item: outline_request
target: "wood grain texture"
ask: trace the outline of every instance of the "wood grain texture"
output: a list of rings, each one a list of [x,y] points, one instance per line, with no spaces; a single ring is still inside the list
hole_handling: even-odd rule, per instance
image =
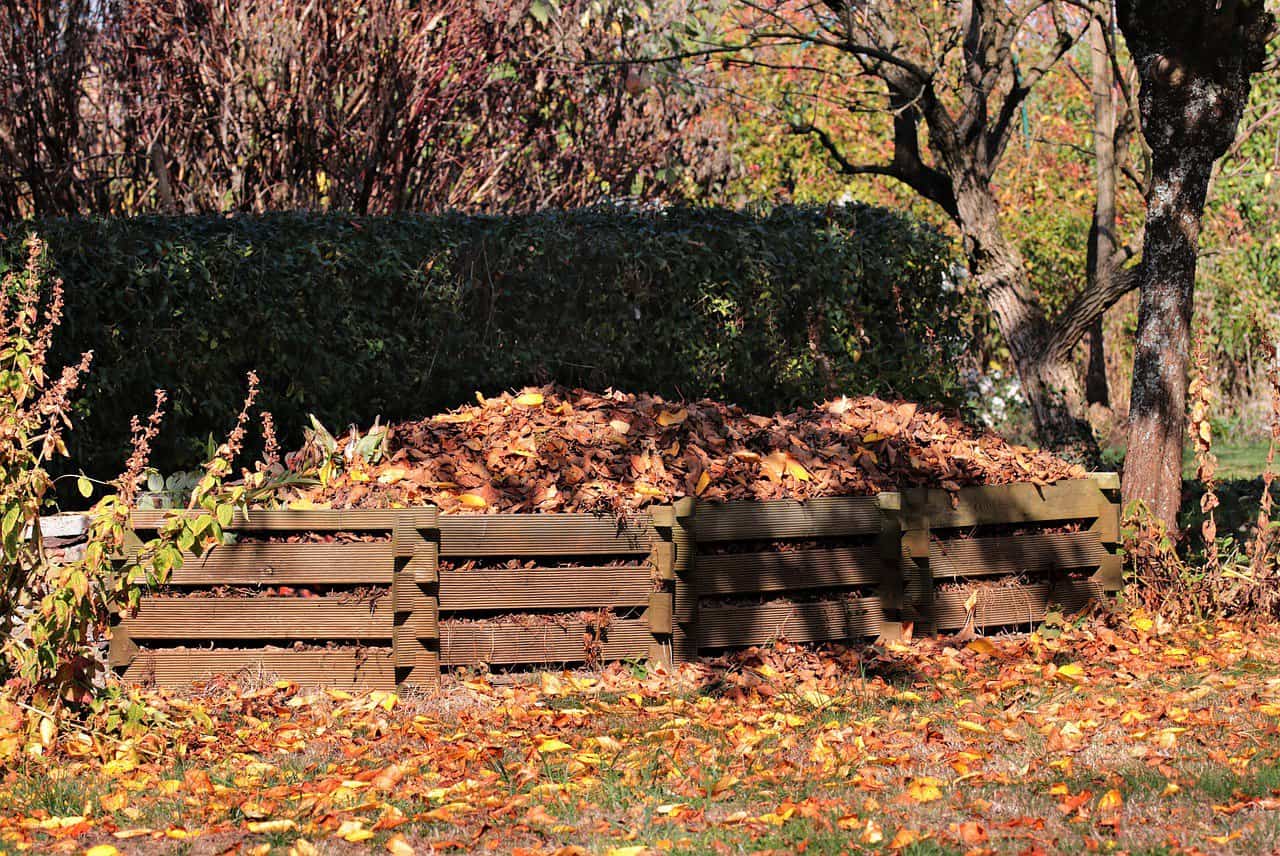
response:
[[[765,644],[781,637],[795,642],[812,642],[863,638],[875,636],[879,631],[883,616],[878,597],[848,600],[820,601],[806,603],[772,603],[756,605],[705,607],[700,610],[698,626],[700,646],[704,648],[718,648]]]
[[[390,531],[407,515],[412,516],[421,530],[434,528],[438,510],[430,506],[415,509],[281,510],[264,510],[236,511],[227,530],[260,531]],[[163,525],[167,518],[176,515],[195,516],[199,513],[173,509],[134,510],[131,516],[131,527],[141,530],[153,530]]]
[[[123,674],[124,681],[176,688],[184,687],[196,681],[224,675],[233,680],[242,679],[257,681],[268,679],[290,680],[304,686],[326,686],[347,688],[393,690],[396,686],[395,670],[390,650],[381,647],[355,650],[289,651],[258,649],[222,649],[204,650],[179,648],[139,651]]]
[[[239,639],[314,640],[323,639],[391,639],[393,605],[389,596],[378,600],[372,611],[366,602],[342,602],[336,598],[244,597],[171,599],[163,598],[143,598],[136,616],[122,618],[119,626],[134,640],[206,640]]]
[[[741,501],[720,504],[698,503],[694,529],[698,543],[748,540],[770,540],[849,536],[878,533],[880,529],[880,512],[877,498],[872,496],[815,498],[803,503],[789,500],[763,502]]]
[[[441,627],[440,650],[442,665],[457,665],[537,663],[553,664],[579,662],[585,659],[585,624],[580,622],[527,626],[476,622],[460,625],[445,624]],[[616,620],[610,624],[603,645],[603,658],[608,659],[642,658],[647,656],[652,638],[646,617],[636,619]]]
[[[610,516],[572,513],[550,514],[448,515],[439,517],[440,555],[453,557],[583,555],[600,554],[649,554],[656,539],[648,514],[622,519]]]
[[[445,611],[490,610],[569,609],[631,607],[646,606],[654,586],[651,568],[647,565],[618,567],[537,568],[510,570],[478,569],[441,571],[439,608]]]
[[[872,543],[860,546],[812,550],[711,555],[700,555],[697,560],[696,580],[699,594],[705,596],[872,585],[880,582],[882,571],[879,544]]]
[[[185,553],[183,566],[172,572],[169,582],[180,585],[342,585],[385,584],[391,582],[392,552],[390,543],[310,544],[246,543],[214,547],[199,557]]]
[[[930,567],[935,578],[1001,574],[1040,573],[1060,569],[1098,568],[1107,554],[1096,532],[1084,531],[1075,533],[1048,533],[933,541],[929,548]]]

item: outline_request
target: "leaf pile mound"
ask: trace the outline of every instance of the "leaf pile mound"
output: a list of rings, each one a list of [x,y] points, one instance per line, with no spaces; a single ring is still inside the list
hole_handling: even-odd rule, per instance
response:
[[[623,513],[693,495],[707,501],[797,499],[842,495],[867,495],[922,485],[955,490],[967,485],[1030,482],[1042,484],[1085,475],[1082,469],[1049,453],[1015,445],[936,410],[872,397],[841,398],[786,414],[763,416],[710,400],[675,404],[653,394],[599,393],[549,386],[488,398],[477,395],[478,403],[419,421],[390,426],[385,460],[373,466],[356,456],[323,485],[294,489],[284,497],[294,507],[350,508],[434,504],[443,511],[476,513],[581,511]],[[323,464],[324,452],[311,441],[288,458],[296,469]]]

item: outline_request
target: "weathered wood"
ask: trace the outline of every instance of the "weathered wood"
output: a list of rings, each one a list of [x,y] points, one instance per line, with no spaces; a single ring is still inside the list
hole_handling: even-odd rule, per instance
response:
[[[112,627],[108,651],[108,665],[115,670],[132,662],[139,650],[138,646],[131,639],[125,629],[117,625]]]
[[[1067,611],[1078,610],[1104,594],[1102,587],[1090,580],[1062,580],[1051,587],[1048,583],[1012,586],[980,587],[974,610],[974,626],[979,627],[991,627],[1007,625],[1033,624],[1042,620],[1051,605]],[[964,604],[972,592],[969,588],[935,593],[929,618],[939,630],[962,628],[966,622],[967,613]]]
[[[648,625],[651,633],[661,635],[671,635],[673,628],[673,596],[671,592],[653,592],[649,595],[647,613]]]
[[[413,516],[419,528],[430,529],[435,527],[438,510],[430,506],[415,509],[279,510],[237,510],[226,530],[259,531],[364,531],[393,530],[398,520],[407,514]],[[131,516],[131,527],[140,530],[153,530],[162,526],[167,518],[175,515],[198,516],[203,512],[189,512],[185,510],[167,509],[143,510],[134,510]]]
[[[368,603],[342,601],[335,598],[250,597],[220,598],[143,598],[137,616],[122,618],[119,625],[134,640],[257,639],[312,640],[391,639],[392,607],[389,596],[379,599],[371,609]]]
[[[929,551],[930,569],[935,580],[949,577],[1046,572],[1056,570],[1100,567],[1106,553],[1095,531],[1083,531],[1074,533],[1048,533],[946,540],[931,543]]]
[[[446,611],[479,610],[501,610],[609,608],[647,605],[654,586],[650,567],[642,565],[617,567],[538,568],[507,570],[489,569],[447,570],[440,573],[439,608]]]
[[[879,633],[883,617],[879,598],[869,597],[860,599],[793,603],[782,602],[756,605],[705,607],[699,613],[699,641],[702,648],[718,648],[762,644],[781,638],[796,642],[812,642],[873,637]]]
[[[1026,483],[966,487],[955,493],[942,490],[903,490],[904,529],[924,528],[917,525],[915,519],[919,517],[927,518],[927,528],[938,529],[997,524],[1008,524],[1097,518],[1111,504],[1093,480],[1083,479],[1065,481],[1043,486]]]
[[[464,624],[447,623],[441,627],[440,658],[442,665],[510,664],[521,663],[560,663],[583,662],[586,657],[585,639],[588,626],[582,622],[532,624],[528,626],[477,622]],[[652,638],[646,618],[614,620],[607,628],[602,655],[606,659],[642,658],[647,656]]]
[[[185,553],[183,565],[172,572],[168,582],[180,585],[294,585],[386,584],[391,581],[392,551],[390,542],[339,544],[317,543],[250,543],[216,546],[199,556]]]
[[[880,582],[882,574],[879,543],[873,542],[867,545],[786,552],[768,552],[712,555],[699,555],[697,562],[697,583],[700,596],[718,596],[749,593],[872,585]]]
[[[655,532],[648,515],[625,518],[587,514],[567,513],[557,514],[444,515],[439,518],[440,556],[532,556],[611,554],[618,555],[649,553],[655,540]]]
[[[664,541],[659,541],[654,544],[651,556],[651,562],[654,567],[655,577],[660,580],[675,580],[675,546],[672,542]]]
[[[697,657],[697,616],[700,591],[697,576],[697,545],[694,528],[699,504],[690,497],[670,506],[671,525],[661,532],[672,548],[672,624],[669,656],[672,664],[694,661]]]
[[[880,529],[880,512],[877,498],[870,496],[815,498],[802,503],[790,500],[762,502],[741,501],[718,504],[699,503],[695,530],[698,543],[746,540],[770,540],[852,536],[878,533]]]
[[[141,650],[124,672],[123,679],[129,682],[153,684],[163,687],[182,687],[196,681],[224,675],[234,679],[241,676],[254,680],[264,677],[292,681],[305,686],[328,686],[361,689],[394,690],[397,683],[390,649],[374,648],[303,651],[265,649],[175,649]]]

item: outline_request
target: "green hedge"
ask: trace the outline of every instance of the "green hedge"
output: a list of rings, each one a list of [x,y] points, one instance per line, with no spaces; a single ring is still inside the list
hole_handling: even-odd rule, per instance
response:
[[[243,396],[245,371],[256,368],[264,382],[263,403],[275,412],[286,445],[296,442],[309,411],[333,428],[384,418],[418,417],[472,399],[473,395],[552,379],[586,386],[651,390],[674,396],[715,396],[766,412],[842,393],[899,393],[919,400],[952,401],[956,385],[954,351],[961,339],[957,295],[943,285],[951,255],[945,237],[902,216],[864,206],[835,209],[782,208],[760,215],[712,209],[641,211],[601,208],[513,217],[278,215],[255,217],[159,217],[122,220],[55,220],[11,225],[0,231],[0,269],[14,262],[21,238],[34,228],[50,245],[51,264],[66,283],[67,315],[55,345],[63,360],[90,348],[98,355],[70,443],[76,464],[95,476],[111,476],[125,458],[129,416],[147,411],[155,387],[167,388],[173,403],[153,462],[165,471],[194,465],[202,438],[225,432]]]

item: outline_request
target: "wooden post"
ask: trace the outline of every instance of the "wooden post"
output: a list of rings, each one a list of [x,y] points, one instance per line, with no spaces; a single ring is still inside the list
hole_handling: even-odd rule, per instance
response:
[[[902,498],[900,493],[879,493],[877,500],[881,515],[881,528],[879,536],[879,549],[881,568],[881,577],[879,589],[883,619],[878,641],[900,640],[903,636],[903,610],[904,582],[902,528],[900,516],[902,509]]]
[[[393,610],[393,656],[399,685],[436,689],[439,685],[440,672],[438,640],[438,542],[424,537],[423,530],[437,530],[437,513],[434,508],[423,511],[407,512],[397,518],[393,532],[393,548],[394,562],[392,590]]]
[[[930,523],[928,497],[929,492],[925,489],[913,489],[900,492],[898,519],[900,530],[900,542],[899,565],[903,588],[900,621],[913,622],[920,618],[930,622],[933,618],[933,580],[929,560],[930,536]]]
[[[698,593],[694,576],[695,544],[693,528],[696,500],[688,496],[671,505],[653,509],[652,520],[661,540],[655,547],[653,555],[660,579],[669,580],[671,591],[671,616],[670,655],[661,659],[677,664],[697,659],[698,641],[696,622]]]
[[[1096,482],[1101,493],[1099,512],[1090,529],[1096,532],[1107,553],[1092,579],[1106,592],[1117,592],[1123,587],[1123,567],[1122,558],[1118,552],[1121,540],[1121,518],[1120,479],[1117,473],[1089,473],[1090,477]]]

